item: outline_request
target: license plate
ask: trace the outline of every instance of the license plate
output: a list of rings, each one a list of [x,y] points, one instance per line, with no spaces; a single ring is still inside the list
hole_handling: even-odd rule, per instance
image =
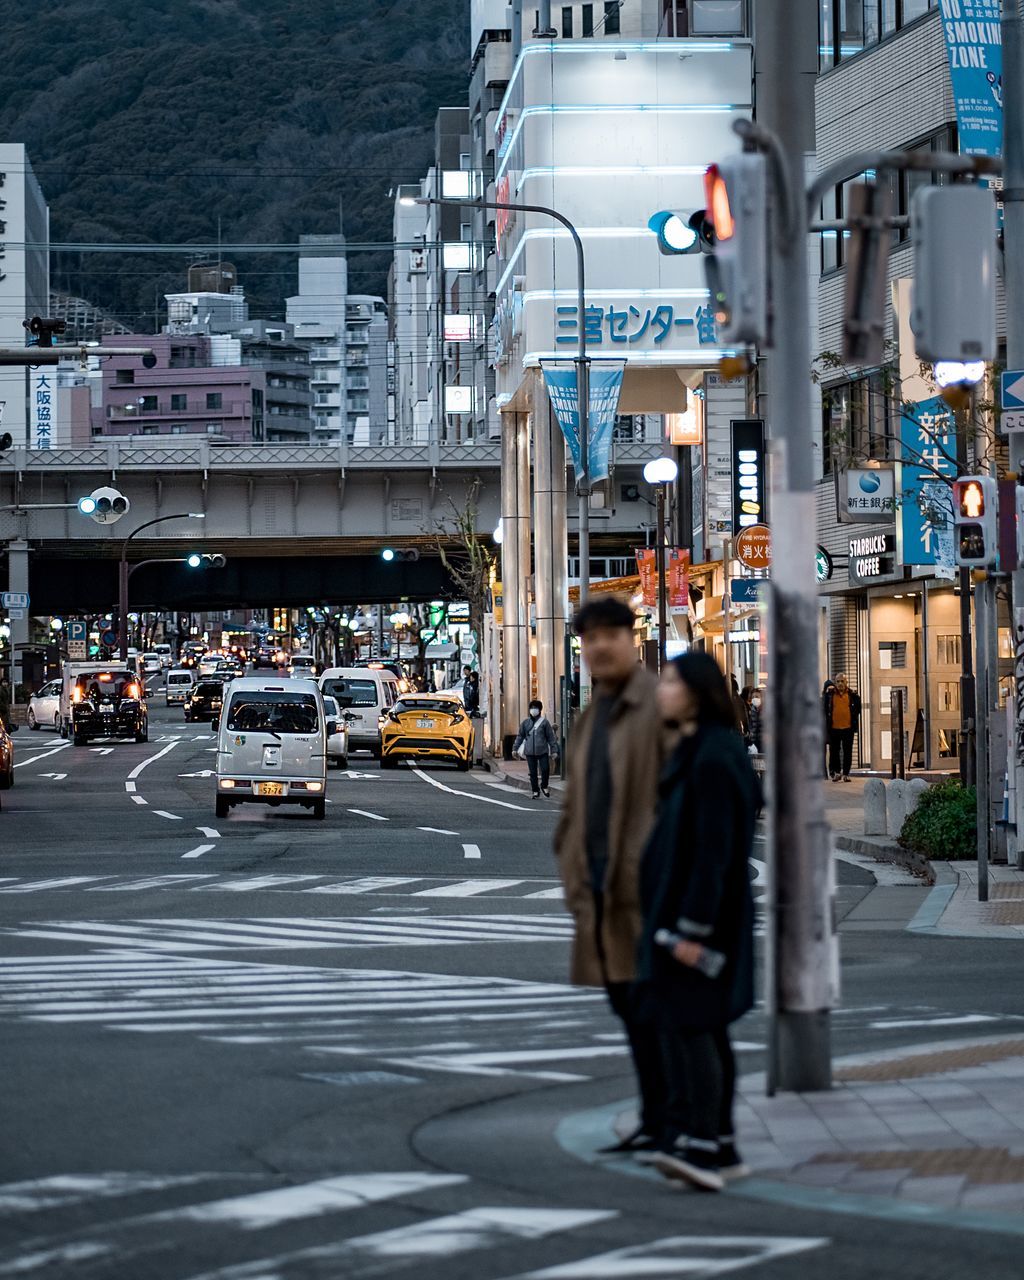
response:
[[[417,727],[421,729],[433,729],[435,722],[431,719],[419,719],[417,722]]]
[[[284,787],[283,783],[277,782],[264,782],[259,785],[259,795],[278,796],[283,795]]]

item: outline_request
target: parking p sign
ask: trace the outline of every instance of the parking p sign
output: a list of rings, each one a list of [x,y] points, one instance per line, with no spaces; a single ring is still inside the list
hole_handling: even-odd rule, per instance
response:
[[[88,628],[85,620],[68,620],[66,630],[68,646],[68,656],[70,661],[79,661],[86,660],[88,656]]]

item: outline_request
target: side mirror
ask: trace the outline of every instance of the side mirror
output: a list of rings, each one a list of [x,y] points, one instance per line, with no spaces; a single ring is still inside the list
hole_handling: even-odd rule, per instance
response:
[[[218,732],[220,722],[220,718],[215,716],[211,720],[211,732]]]
[[[338,733],[340,729],[339,723],[333,719],[326,720],[326,733],[328,737]]]

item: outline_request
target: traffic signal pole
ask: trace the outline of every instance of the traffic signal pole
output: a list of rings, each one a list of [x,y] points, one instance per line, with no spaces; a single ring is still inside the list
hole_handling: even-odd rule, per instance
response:
[[[1004,285],[1006,304],[1006,325],[1007,369],[1024,369],[1024,0],[1003,0],[1002,32],[1004,137],[1003,142],[1004,183],[1003,193]],[[1009,749],[1009,763],[1015,774],[1015,800],[1016,856],[1018,868],[1024,866],[1024,570],[1023,566],[1012,574],[1014,640],[1015,734]],[[1024,476],[1024,438],[1013,434],[1010,438],[1011,469]]]
[[[835,997],[831,841],[825,814],[821,774],[823,720],[819,701],[815,545],[815,458],[811,380],[809,220],[805,188],[815,144],[814,88],[818,69],[818,0],[757,0],[755,7],[755,62],[757,123],[774,135],[775,184],[770,245],[773,339],[768,365],[770,437],[773,443],[771,644],[768,686],[772,746],[768,786],[770,837],[769,1011],[774,1015],[768,1087],[797,1091],[828,1089],[831,1085],[830,1010]]]

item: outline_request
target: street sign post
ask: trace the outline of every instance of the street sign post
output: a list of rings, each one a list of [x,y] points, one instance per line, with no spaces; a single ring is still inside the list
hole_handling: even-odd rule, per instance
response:
[[[741,578],[733,578],[730,582],[730,600],[733,605],[756,605],[759,601],[759,588],[767,584],[767,579]]]
[[[7,592],[0,593],[0,605],[7,608],[27,609],[30,603],[30,595],[26,592]]]
[[[1008,370],[1001,373],[1001,407],[1005,410],[1024,409],[1024,370]]]
[[[1000,416],[1000,431],[1002,435],[1024,432],[1024,409],[1020,410],[1004,410]]]
[[[66,631],[68,646],[68,656],[70,661],[85,661],[88,656],[88,623],[84,620],[67,620]]]
[[[763,524],[756,524],[743,529],[736,537],[734,543],[735,556],[748,569],[764,570],[770,567],[772,558],[772,541],[770,528]]]

